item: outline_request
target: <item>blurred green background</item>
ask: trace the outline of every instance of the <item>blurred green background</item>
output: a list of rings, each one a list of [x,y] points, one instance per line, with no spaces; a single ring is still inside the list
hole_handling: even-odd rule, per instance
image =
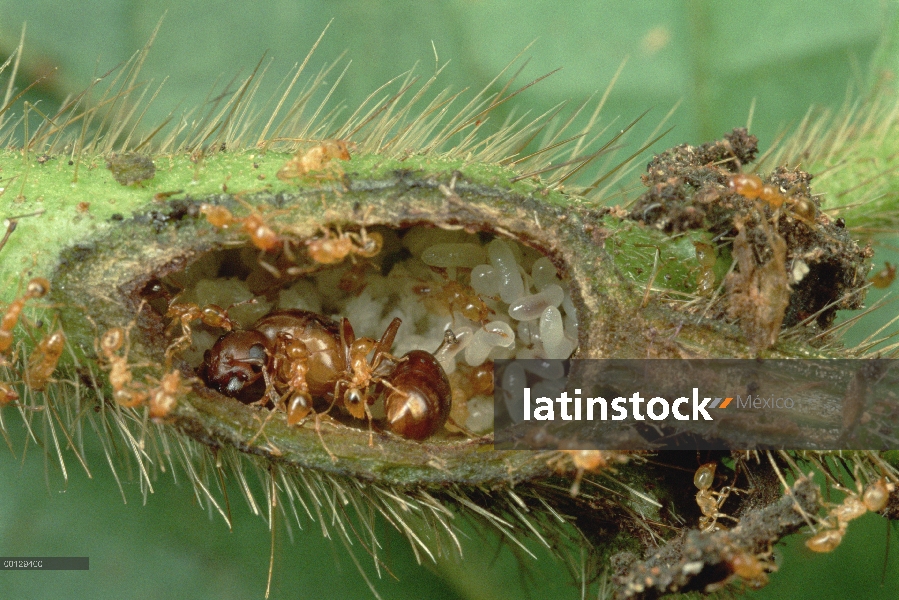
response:
[[[417,72],[427,78],[435,69],[435,48],[441,63],[449,61],[442,87],[481,89],[529,43],[528,64],[517,85],[562,66],[562,70],[519,96],[511,105],[537,115],[566,100],[575,104],[604,89],[627,60],[598,125],[620,128],[650,108],[628,143],[634,150],[675,104],[680,104],[669,120],[676,128],[655,146],[656,151],[682,142],[701,143],[746,123],[754,101],[753,129],[763,149],[815,106],[836,111],[848,98],[863,97],[877,86],[892,85],[898,61],[887,40],[896,28],[896,3],[874,0],[845,0],[729,2],[693,1],[516,2],[463,0],[429,3],[366,1],[323,2],[274,0],[264,3],[216,1],[100,0],[73,3],[56,0],[0,0],[0,55],[8,54],[18,43],[23,23],[27,23],[25,53],[17,86],[47,75],[34,97],[47,107],[76,92],[142,47],[164,14],[163,24],[142,73],[144,78],[164,85],[144,123],[157,122],[170,113],[202,104],[236,75],[247,76],[263,54],[271,59],[258,99],[265,100],[307,52],[329,21],[333,21],[306,73],[314,73],[347,52],[331,80],[352,60],[336,94],[350,110],[381,84],[417,64]],[[69,457],[70,479],[65,483],[55,460],[32,445],[23,459],[24,436],[13,435],[15,455],[0,447],[0,556],[87,555],[92,559],[90,572],[0,572],[0,598],[246,598],[263,596],[270,540],[262,519],[253,517],[233,489],[234,532],[198,507],[190,488],[162,475],[145,507],[135,483],[127,481],[125,505],[97,447],[88,455],[93,481]],[[543,597],[579,598],[582,592],[545,552],[520,564],[494,537],[483,541],[472,530],[464,562],[417,568],[405,541],[386,533],[387,562],[393,573],[375,584],[384,598],[418,597],[451,598]],[[851,528],[842,546],[827,556],[812,556],[797,537],[782,562],[783,571],[755,598],[897,598],[899,591],[899,546],[895,530],[884,584],[885,522],[870,516]],[[306,522],[291,544],[280,530],[273,597],[371,597],[342,544],[323,542],[318,525]],[[11,409],[3,415],[12,430],[18,421]]]
[[[164,22],[143,71],[144,78],[165,84],[149,115],[158,121],[172,109],[198,106],[239,73],[245,78],[264,54],[271,62],[258,98],[265,100],[306,53],[330,21],[334,20],[306,72],[314,72],[347,53],[341,64],[353,61],[337,95],[352,109],[381,84],[417,64],[420,76],[433,72],[435,47],[441,62],[451,61],[443,79],[445,87],[481,89],[521,50],[533,43],[525,55],[530,61],[518,84],[562,67],[551,79],[527,91],[515,105],[538,114],[563,101],[577,103],[607,86],[624,59],[627,63],[606,105],[601,126],[617,117],[623,124],[652,108],[641,129],[649,132],[677,102],[683,102],[672,118],[676,128],[666,141],[700,143],[746,123],[751,103],[756,101],[753,128],[765,148],[782,129],[798,122],[811,106],[836,108],[847,98],[847,90],[864,91],[895,62],[895,57],[879,56],[877,68],[869,68],[877,47],[894,23],[893,3],[877,0],[820,0],[814,3],[765,1],[758,3],[694,1],[642,2],[615,1],[562,3],[539,0],[525,3],[456,0],[436,3],[353,1],[334,2],[272,1],[249,8],[237,2],[190,2],[98,0],[76,4],[50,0],[0,0],[0,52],[15,47],[23,24],[27,23],[24,82],[49,73],[42,90],[59,98],[82,89],[93,76],[107,72],[142,47],[164,14]]]

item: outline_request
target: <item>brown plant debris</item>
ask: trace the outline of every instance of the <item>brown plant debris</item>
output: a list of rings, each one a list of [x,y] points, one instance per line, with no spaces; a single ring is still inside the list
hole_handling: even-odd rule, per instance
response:
[[[797,531],[806,524],[802,511],[809,515],[815,514],[821,506],[820,489],[808,478],[800,478],[788,493],[767,507],[746,511],[734,529],[705,533],[693,529],[673,539],[643,560],[638,560],[633,553],[623,552],[611,557],[616,572],[612,579],[617,587],[617,598],[656,598],[666,593],[698,590],[708,592],[716,590],[737,578],[754,587],[760,587],[767,583],[767,571],[775,570],[774,564],[766,560],[770,555],[772,545],[781,538]]]
[[[130,152],[120,153],[121,154],[113,153],[109,155],[106,162],[106,166],[118,183],[125,186],[133,185],[152,178],[155,176],[155,165],[152,159],[145,155]]]
[[[739,234],[733,240],[733,253],[738,268],[727,276],[726,286],[730,303],[728,316],[738,320],[745,336],[750,345],[758,351],[765,349],[776,342],[789,300],[790,290],[787,272],[785,267],[786,243],[783,238],[770,228],[765,220],[761,222],[761,226],[750,231],[756,236],[762,238],[757,245],[749,240],[747,224],[738,217],[734,222]],[[760,246],[768,256],[760,264],[757,258],[757,250]]]
[[[737,221],[742,218],[747,230],[745,235],[757,251],[779,238],[786,244],[783,259],[771,262],[764,256],[758,266],[769,265],[767,278],[773,277],[774,266],[782,265],[790,285],[789,300],[780,326],[790,327],[812,316],[821,328],[829,327],[838,309],[857,309],[863,306],[865,278],[870,266],[871,248],[859,246],[842,224],[832,220],[820,210],[821,199],[811,194],[809,184],[814,176],[801,170],[779,167],[760,180],[766,191],[749,198],[738,192],[737,177],[757,153],[757,139],[739,127],[719,140],[696,147],[684,144],[657,155],[648,165],[643,182],[649,189],[637,201],[629,214],[629,218],[668,233],[676,233],[694,229],[706,229],[727,246],[727,239],[738,236]],[[760,215],[769,223],[774,235],[758,232]],[[758,342],[764,338],[753,336]]]

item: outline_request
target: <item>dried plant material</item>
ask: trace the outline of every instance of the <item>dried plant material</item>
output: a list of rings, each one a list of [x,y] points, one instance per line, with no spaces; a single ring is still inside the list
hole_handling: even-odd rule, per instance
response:
[[[156,172],[155,165],[152,159],[145,155],[129,152],[119,154],[115,153],[110,154],[106,162],[106,167],[112,174],[115,180],[121,185],[128,186],[139,183],[154,177]]]
[[[760,587],[767,583],[766,571],[776,570],[775,565],[764,560],[772,544],[783,536],[799,530],[806,523],[803,514],[814,514],[820,508],[820,491],[810,478],[802,477],[778,500],[764,507],[748,511],[733,529],[707,533],[690,530],[648,553],[642,561],[627,551],[611,557],[616,572],[613,578],[617,588],[617,598],[654,598],[666,593],[691,590],[715,591],[737,577],[753,587]]]
[[[699,263],[699,269],[697,275],[697,292],[702,295],[709,295],[714,292],[716,285],[716,277],[714,269],[717,259],[717,252],[713,245],[695,241],[693,243],[695,249],[697,262]]]
[[[761,265],[756,258],[756,253],[747,233],[748,229],[743,219],[735,219],[738,234],[733,242],[733,253],[737,263],[737,270],[727,276],[726,285],[729,298],[729,317],[738,319],[749,344],[758,352],[775,345],[790,297],[789,280],[785,265],[786,253],[786,243],[783,238],[769,227],[766,221],[762,221],[759,227],[751,231],[762,236],[770,256]]]
[[[796,267],[789,303],[783,319],[784,327],[792,327],[814,315],[814,323],[821,328],[830,327],[838,309],[858,309],[863,307],[865,279],[870,269],[871,249],[860,245],[850,234],[842,220],[834,220],[820,208],[822,198],[811,190],[812,175],[797,168],[778,167],[764,177],[750,172],[743,172],[754,159],[758,150],[756,138],[743,129],[735,129],[720,140],[697,146],[681,145],[654,156],[642,178],[648,189],[633,206],[627,217],[655,229],[671,234],[701,229],[725,239],[737,235],[733,224],[737,218],[755,221],[760,213],[768,220],[771,229],[786,242],[785,264]],[[700,296],[707,293],[709,279],[702,278],[711,271],[698,255],[700,273],[696,288]]]

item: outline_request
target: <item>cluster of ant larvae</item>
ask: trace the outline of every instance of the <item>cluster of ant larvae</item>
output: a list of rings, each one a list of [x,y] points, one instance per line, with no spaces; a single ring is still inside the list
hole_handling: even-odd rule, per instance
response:
[[[448,269],[470,269],[470,287],[494,318],[484,324],[471,323],[454,330],[460,342],[456,352],[464,350],[465,362],[474,367],[491,358],[569,358],[577,344],[577,317],[569,292],[564,288],[551,261],[545,257],[525,256],[518,246],[495,238],[485,247],[470,243],[445,243],[428,247],[422,254],[422,261],[430,266]],[[471,315],[461,311],[461,315],[472,321]],[[518,256],[512,249],[519,250]]]
[[[481,366],[491,367],[496,358],[568,358],[577,346],[578,320],[566,280],[562,280],[552,262],[535,250],[509,240],[474,235],[459,230],[419,227],[402,230],[379,228],[373,231],[322,227],[322,233],[302,242],[282,236],[283,255],[260,255],[261,247],[251,235],[252,246],[232,254],[204,257],[171,284],[180,290],[165,311],[173,329],[180,323],[182,334],[170,347],[170,357],[176,353],[190,364],[210,363],[200,357],[224,332],[257,329],[256,323],[272,311],[304,311],[331,320],[335,332],[331,334],[341,346],[342,319],[347,316],[361,339],[378,341],[396,318],[403,323],[389,347],[381,347],[382,359],[375,359],[370,347],[367,359],[372,376],[363,375],[345,356],[344,376],[331,380],[368,381],[380,390],[390,385],[388,364],[396,366],[393,359],[417,350],[431,355],[451,383],[453,411],[448,428],[481,435],[492,430],[492,378],[488,386]],[[283,396],[290,368],[280,359],[281,376],[272,371],[266,394],[274,403],[272,389]],[[288,342],[271,339],[266,353],[270,357],[287,351]],[[228,215],[219,220],[210,206],[206,214],[215,225],[227,225]],[[217,277],[222,272],[250,272],[241,279]],[[252,394],[256,401],[264,395],[257,378]],[[328,396],[342,407],[341,395],[332,391]],[[286,256],[292,266],[283,267],[280,261]],[[371,408],[380,417],[381,402]],[[299,384],[296,360],[293,378]],[[276,271],[287,278],[270,277]],[[204,327],[190,328],[198,320]],[[237,259],[242,265],[224,264]]]

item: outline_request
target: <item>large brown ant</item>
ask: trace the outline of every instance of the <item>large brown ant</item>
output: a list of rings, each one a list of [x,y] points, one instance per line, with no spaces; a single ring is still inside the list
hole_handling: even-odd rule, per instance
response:
[[[356,338],[349,320],[344,318],[341,324],[341,345],[344,351],[347,368],[335,384],[335,399],[355,418],[372,420],[370,407],[382,393],[386,395],[384,404],[388,430],[410,439],[423,440],[437,432],[447,421],[451,406],[451,390],[446,374],[432,354],[422,350],[414,350],[397,359],[389,353],[402,320],[394,317],[378,342],[368,338]]]
[[[223,335],[205,354],[199,373],[207,384],[221,393],[248,402],[255,402],[274,393],[285,394],[291,391],[299,393],[293,397],[284,397],[290,406],[307,394],[331,401],[338,378],[346,369],[337,324],[327,317],[303,310],[290,309],[271,312],[257,321],[252,330],[239,330]],[[297,422],[306,415],[294,412],[290,419]],[[297,411],[303,408],[296,405]]]
[[[313,403],[316,399],[326,406],[339,406],[355,418],[372,420],[370,406],[384,394],[388,430],[411,439],[424,439],[432,435],[444,425],[449,415],[451,400],[450,386],[444,371],[432,354],[417,349],[398,359],[389,353],[402,320],[394,319],[379,340],[357,338],[348,319],[343,319],[339,327],[327,317],[301,310],[280,310],[266,315],[248,331],[235,331],[222,336],[206,354],[199,372],[208,385],[226,395],[246,401],[253,391],[257,400],[271,400],[286,411],[289,425],[299,423],[313,411]],[[259,382],[264,382],[265,390],[260,393]]]
[[[254,324],[253,329],[263,334],[269,342],[271,350],[271,373],[274,378],[276,387],[286,387],[283,375],[289,371],[289,364],[285,361],[287,346],[294,341],[301,343],[305,346],[307,355],[301,359],[307,362],[306,384],[310,395],[332,401],[336,382],[346,369],[346,364],[340,344],[339,328],[333,320],[313,312],[293,309],[273,311],[260,319]],[[276,361],[285,366],[280,369],[273,368]]]
[[[421,350],[413,350],[403,356],[391,372],[381,380],[380,385],[387,387],[385,405],[388,426],[391,431],[409,439],[423,440],[437,432],[447,421],[451,407],[451,389],[444,370],[431,353]]]
[[[419,350],[411,351],[400,359],[389,354],[402,320],[394,318],[378,341],[368,338],[356,338],[350,320],[343,318],[340,327],[340,347],[344,369],[333,378],[332,404],[340,405],[354,418],[372,420],[370,407],[383,392],[386,396],[385,403],[387,427],[393,432],[410,439],[424,439],[434,434],[448,419],[451,401],[450,387],[444,371],[432,354]],[[297,423],[311,411],[310,396],[313,384],[332,384],[332,379],[327,376],[326,381],[310,376],[312,370],[308,364],[317,352],[296,352],[300,365],[291,364],[291,374],[302,373],[303,377],[288,382],[292,395],[287,405],[288,423]],[[323,348],[317,353],[328,355],[329,363],[341,364]]]
[[[238,330],[221,336],[213,346],[204,353],[204,361],[197,372],[208,386],[223,394],[247,403],[257,402],[263,395],[266,388],[263,373],[273,352],[270,341],[261,333],[254,330]]]

